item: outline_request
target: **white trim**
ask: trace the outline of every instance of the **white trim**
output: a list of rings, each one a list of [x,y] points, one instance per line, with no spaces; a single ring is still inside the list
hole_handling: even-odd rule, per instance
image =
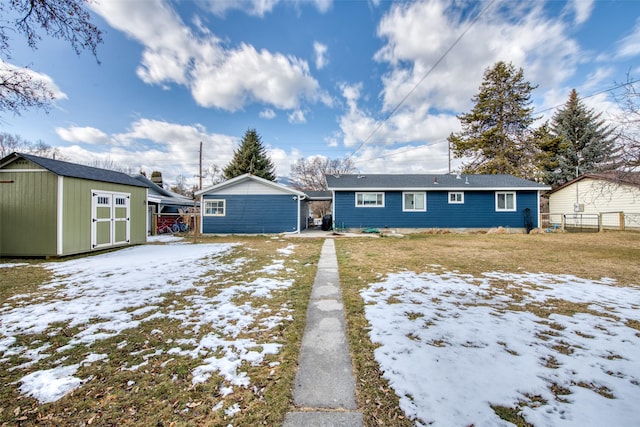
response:
[[[18,172],[22,173],[35,172],[50,172],[49,170],[45,169],[2,169],[4,170],[0,170],[0,173],[11,173]]]
[[[426,212],[427,210],[427,195],[425,191],[405,191],[407,192],[402,192],[402,211],[405,212]],[[419,208],[408,209],[405,205],[405,195],[408,195],[406,194],[410,194],[414,195],[414,204],[415,202],[415,195],[419,194],[423,195],[423,200],[424,204],[423,208],[417,209]]]
[[[57,220],[56,218],[57,228],[56,245],[57,255],[63,255],[63,220],[64,208],[63,210],[64,202],[64,184],[64,176],[58,176],[57,201]]]
[[[517,192],[513,191],[496,191],[495,194],[495,208],[496,212],[513,212],[517,211]],[[506,208],[507,203],[507,199],[505,196],[505,208],[499,208],[498,203],[498,196],[501,195],[507,195],[512,193],[513,197],[513,208],[511,209]]]
[[[360,192],[355,192],[355,200],[354,200],[356,209],[357,208],[384,208],[385,206],[385,201],[386,197],[384,192],[380,191],[358,191]],[[377,194],[375,195],[381,194],[382,196],[382,204],[380,205],[377,204],[371,205],[364,204],[364,197],[363,200],[363,204],[361,205],[358,204],[358,194]],[[376,204],[377,202],[377,196],[376,198]]]
[[[282,185],[272,181],[249,174],[244,174],[207,188],[198,191],[194,193],[194,196],[198,196],[218,191],[245,181],[252,180],[287,193],[301,197],[306,195],[302,192]]]
[[[454,187],[436,187],[432,186],[428,187],[350,187],[336,187],[328,188],[328,190],[344,192],[348,191],[363,192],[406,191],[431,191],[435,192],[444,191],[522,191],[544,191],[549,190],[552,188],[543,186],[539,187],[475,187],[462,185]]]
[[[201,203],[203,216],[212,217],[225,217],[227,212],[226,201],[226,199],[204,199],[203,203],[202,204]],[[222,202],[222,209],[223,213],[221,214],[218,213],[214,214],[207,214],[207,203],[209,203],[210,202]]]
[[[449,191],[447,196],[448,204],[464,204],[464,191]],[[451,200],[451,196],[454,194],[460,194],[461,196],[460,201],[455,200],[453,201]]]
[[[300,226],[301,214],[300,209],[301,211],[300,202],[301,198],[299,197],[297,197],[297,224],[296,228],[297,230],[297,234],[300,234],[301,231]]]

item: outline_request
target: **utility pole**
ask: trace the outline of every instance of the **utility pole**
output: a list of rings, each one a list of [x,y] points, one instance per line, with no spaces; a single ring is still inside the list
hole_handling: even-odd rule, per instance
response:
[[[203,176],[202,167],[202,153],[203,145],[202,141],[200,141],[199,156],[199,189],[202,190],[202,180]]]

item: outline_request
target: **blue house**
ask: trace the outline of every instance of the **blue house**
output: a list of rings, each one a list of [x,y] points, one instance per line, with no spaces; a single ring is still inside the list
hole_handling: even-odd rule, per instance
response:
[[[196,192],[195,196],[200,197],[201,227],[200,232],[206,234],[231,234],[298,233],[306,227],[308,214],[306,195],[302,192],[250,174],[245,174]]]
[[[361,175],[326,175],[328,189],[333,192],[333,221],[335,227],[345,229],[383,228],[424,229],[486,229],[500,226],[518,229],[528,229],[540,226],[540,192],[551,188],[538,183],[508,175],[474,175],[424,174],[400,175],[383,174]]]

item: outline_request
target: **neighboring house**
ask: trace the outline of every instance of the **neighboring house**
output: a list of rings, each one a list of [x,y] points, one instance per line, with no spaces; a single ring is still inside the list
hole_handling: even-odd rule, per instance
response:
[[[553,190],[549,195],[549,212],[553,222],[562,222],[561,216],[566,214],[569,221],[574,217],[601,216],[603,222],[602,226],[609,228],[618,228],[622,225],[635,228],[640,227],[640,174],[636,173],[614,173],[590,174],[583,175]],[[621,223],[621,216],[625,223]]]
[[[170,214],[174,216],[185,212],[194,207],[194,200],[190,198],[165,189],[161,187],[143,175],[140,174],[133,177],[148,187],[148,205],[147,232],[154,235],[156,230],[152,230],[153,220],[154,215],[159,214]],[[173,223],[174,219],[173,217],[170,222]]]
[[[139,181],[123,173],[91,167],[26,154],[14,153],[0,160],[0,256],[62,256],[121,246],[146,242],[147,187]]]
[[[380,175],[361,174],[353,175],[326,176],[328,189],[333,192],[333,226],[342,229],[383,228],[419,229],[486,229],[499,226],[519,229],[539,227],[540,192],[551,189],[541,184],[507,175],[440,175],[422,174],[402,175],[390,174]]]
[[[245,174],[194,193],[196,197],[200,197],[201,232],[205,234],[226,234],[297,233],[306,228],[307,224],[308,210],[305,193],[250,174]]]

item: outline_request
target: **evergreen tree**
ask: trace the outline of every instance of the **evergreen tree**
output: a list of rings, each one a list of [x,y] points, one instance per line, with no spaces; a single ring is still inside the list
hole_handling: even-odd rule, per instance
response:
[[[563,139],[553,134],[549,122],[547,121],[533,132],[533,143],[538,149],[535,155],[535,163],[537,164],[540,174],[539,180],[547,184],[552,184],[554,180],[554,176],[557,172],[559,168],[559,163],[558,159],[560,153],[566,150],[567,144]]]
[[[470,159],[464,166],[464,173],[509,174],[525,178],[533,178],[536,171],[534,160],[534,147],[531,143],[530,126],[534,121],[530,97],[534,86],[524,80],[522,69],[516,70],[514,66],[500,61],[491,68],[486,70],[478,94],[471,98],[475,105],[470,113],[458,115],[463,130],[458,134],[453,133],[447,138],[457,158],[465,157]]]
[[[245,134],[240,146],[234,153],[233,159],[224,169],[224,175],[227,180],[247,173],[272,181],[276,180],[275,168],[263,145],[260,137],[255,129],[248,129]]]
[[[554,155],[557,167],[550,175],[549,185],[559,186],[582,174],[605,171],[615,169],[617,157],[617,151],[613,135],[614,129],[606,124],[601,117],[601,113],[596,114],[592,109],[588,109],[579,99],[577,91],[573,89],[566,104],[556,112],[552,119],[551,128],[554,135],[562,140],[561,149]]]

